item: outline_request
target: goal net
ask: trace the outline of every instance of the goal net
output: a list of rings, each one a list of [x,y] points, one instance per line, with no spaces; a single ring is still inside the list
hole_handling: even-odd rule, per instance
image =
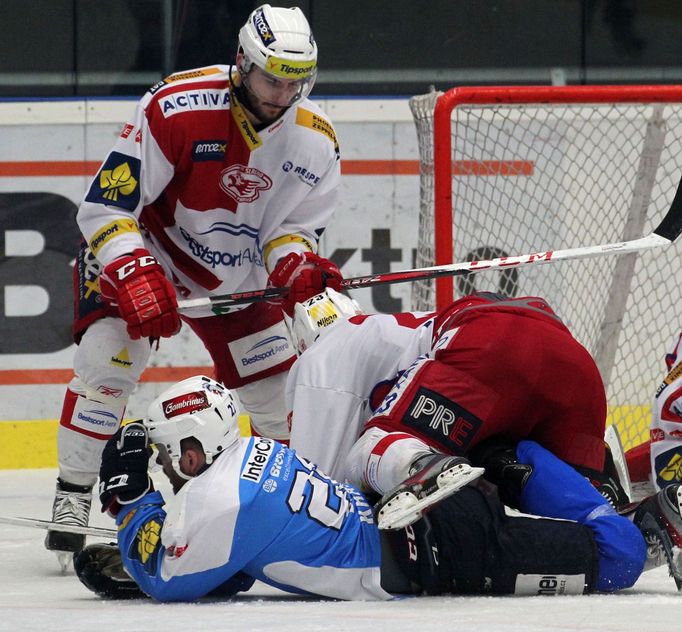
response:
[[[542,87],[460,88],[413,97],[410,103],[418,134],[420,161],[420,214],[416,267],[420,267],[631,240],[650,233],[665,215],[672,201],[682,170],[682,86],[546,86]],[[653,393],[665,374],[664,353],[682,325],[678,312],[682,281],[680,249],[677,244],[666,249],[495,271],[413,284],[412,309],[429,309],[476,290],[495,290],[512,296],[543,295],[595,358],[607,389],[610,422],[618,425],[626,450],[648,439]]]

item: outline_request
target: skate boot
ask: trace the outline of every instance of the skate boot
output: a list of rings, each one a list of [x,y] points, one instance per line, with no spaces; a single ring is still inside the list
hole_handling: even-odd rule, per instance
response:
[[[469,461],[463,457],[449,456],[438,454],[429,454],[415,461],[410,469],[410,476],[398,486],[383,496],[375,508],[379,530],[397,530],[414,523],[422,517],[424,511],[431,506],[454,493],[459,489],[481,476],[484,472],[483,468],[472,467]]]
[[[53,506],[52,521],[58,524],[87,527],[92,497],[92,487],[73,485],[57,479],[56,491]],[[46,549],[55,551],[64,573],[68,567],[74,554],[82,550],[85,544],[85,535],[59,531],[60,530],[48,530],[45,542]]]
[[[647,558],[645,562],[644,571],[666,564],[677,586],[678,590],[682,590],[682,518],[680,512],[682,504],[682,484],[677,484],[666,487],[656,494],[645,499],[630,509],[627,513],[634,513],[633,522],[641,530],[647,545]]]

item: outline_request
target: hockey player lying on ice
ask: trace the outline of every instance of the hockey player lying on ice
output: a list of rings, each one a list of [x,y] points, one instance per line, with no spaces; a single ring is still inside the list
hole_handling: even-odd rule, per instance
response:
[[[195,377],[176,384],[151,403],[145,422],[126,425],[106,444],[100,472],[100,500],[119,525],[118,546],[97,544],[86,547],[74,561],[82,583],[108,598],[143,595],[120,568],[120,561],[143,592],[161,601],[193,600],[206,595],[230,595],[249,588],[255,579],[289,592],[341,599],[388,599],[401,594],[485,593],[492,594],[551,594],[617,590],[631,586],[641,573],[647,552],[644,538],[633,522],[617,514],[588,481],[536,443],[522,440],[517,447],[518,459],[533,469],[514,490],[522,507],[531,511],[542,506],[542,514],[576,522],[506,516],[500,501],[469,485],[432,507],[428,515],[407,528],[382,533],[377,527],[368,501],[362,493],[351,486],[335,482],[311,462],[275,440],[239,437],[235,402],[229,391],[209,378]],[[157,446],[161,463],[177,495],[168,501],[151,488],[147,473],[151,442]],[[483,471],[468,467],[469,480],[475,480]],[[636,515],[648,515],[643,504]]]

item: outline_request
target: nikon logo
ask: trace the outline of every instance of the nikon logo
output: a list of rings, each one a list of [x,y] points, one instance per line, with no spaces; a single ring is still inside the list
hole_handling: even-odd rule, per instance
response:
[[[317,320],[316,324],[318,328],[323,328],[328,326],[334,322],[338,317],[337,313],[332,315],[325,316]]]

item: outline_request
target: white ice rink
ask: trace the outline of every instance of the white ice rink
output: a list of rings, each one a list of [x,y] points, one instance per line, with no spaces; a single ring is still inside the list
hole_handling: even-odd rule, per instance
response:
[[[635,588],[616,595],[569,597],[464,597],[412,598],[386,603],[318,601],[292,597],[258,583],[249,593],[230,601],[188,604],[157,604],[149,601],[109,602],[100,599],[83,587],[73,573],[61,576],[55,555],[43,549],[44,531],[0,524],[0,631],[134,632],[171,632],[183,630],[297,632],[379,631],[402,632],[448,631],[453,632],[573,631],[590,632],[624,631],[671,632],[679,628],[682,620],[682,598],[664,569],[658,569],[641,578]],[[49,518],[56,470],[0,470],[0,515]],[[93,509],[91,524],[112,528],[113,522]]]

